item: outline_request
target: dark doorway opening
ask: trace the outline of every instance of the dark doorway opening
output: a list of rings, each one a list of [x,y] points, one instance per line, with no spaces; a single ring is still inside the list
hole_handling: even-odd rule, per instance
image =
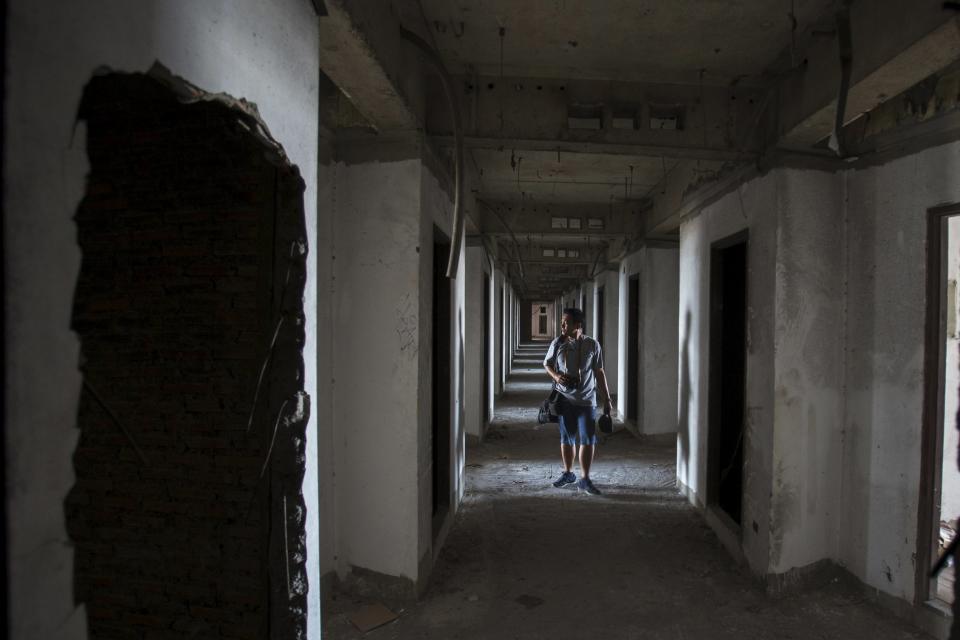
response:
[[[627,343],[626,347],[627,363],[627,377],[626,381],[627,393],[627,419],[631,421],[636,425],[639,419],[639,375],[640,345],[639,336],[640,292],[639,273],[629,277],[628,286]]]
[[[452,283],[446,276],[446,267],[450,246],[449,238],[438,228],[434,226],[433,300],[432,325],[433,329],[432,354],[432,485],[433,489],[432,508],[434,537],[439,532],[450,506],[451,478],[451,393],[450,387],[451,373],[451,293]]]
[[[297,637],[306,633],[305,505],[301,494],[309,400],[303,393],[304,291],[307,246],[303,202],[304,183],[296,169],[251,115],[214,96],[185,105],[179,96],[203,94],[198,88],[172,84],[167,75],[108,74],[95,76],[84,90],[78,117],[87,123],[87,149],[90,165],[85,195],[74,216],[82,259],[75,292],[72,325],[81,342],[83,384],[77,418],[80,435],[73,459],[76,481],[65,501],[66,526],[74,547],[74,594],[85,605],[90,638],[169,636],[173,628],[203,639],[241,635]]]
[[[604,287],[599,287],[597,290],[596,302],[597,308],[596,319],[597,317],[597,325],[595,333],[597,341],[601,346],[601,351],[605,345],[604,342],[604,330],[605,320],[604,311],[605,307],[604,294]]]
[[[483,396],[482,403],[483,410],[481,432],[485,432],[490,419],[491,381],[490,350],[490,330],[492,321],[490,312],[491,292],[491,279],[487,275],[483,279],[484,284],[483,313],[483,373],[482,392]]]
[[[743,476],[743,444],[745,411],[747,286],[747,232],[745,231],[713,244],[711,251],[710,304],[709,421],[708,484],[708,502],[718,506],[739,527],[741,520]]]

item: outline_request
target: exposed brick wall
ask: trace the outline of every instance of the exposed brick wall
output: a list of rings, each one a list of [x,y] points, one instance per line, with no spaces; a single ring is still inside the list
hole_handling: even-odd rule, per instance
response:
[[[87,124],[91,173],[76,219],[83,260],[75,297],[74,326],[82,342],[84,378],[91,388],[82,394],[78,418],[82,434],[74,458],[77,480],[66,504],[69,533],[75,544],[75,598],[86,605],[91,639],[296,637],[301,620],[284,621],[271,614],[271,592],[289,569],[275,553],[302,554],[302,498],[299,502],[305,416],[290,417],[297,402],[288,403],[266,472],[261,477],[281,402],[302,386],[303,184],[295,168],[284,164],[242,125],[236,111],[216,102],[180,104],[167,87],[148,76],[111,74],[93,79],[85,91],[80,116]],[[279,316],[286,314],[250,429],[248,424],[258,377]],[[301,607],[306,587],[301,565],[290,563],[294,578],[301,578],[301,592],[283,590],[293,608]],[[117,416],[143,451],[147,465],[94,394]],[[287,496],[291,513],[285,527],[281,507]]]

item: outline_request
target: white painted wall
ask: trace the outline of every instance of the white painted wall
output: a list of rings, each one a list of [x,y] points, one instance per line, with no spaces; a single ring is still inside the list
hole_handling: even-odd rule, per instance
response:
[[[641,332],[643,380],[642,433],[647,434],[676,433],[677,429],[678,357],[679,261],[679,249],[649,246],[643,249],[643,267],[641,271]]]
[[[422,158],[423,148],[418,140],[357,145],[334,168],[333,282],[333,405],[335,484],[335,547],[337,572],[343,577],[356,567],[410,580],[417,588],[423,588],[443,536],[434,541],[432,523],[432,332],[434,224],[449,235],[451,208],[450,196]],[[457,279],[451,283],[451,437],[452,474],[449,523],[463,495],[466,410],[465,286],[469,273],[466,252],[461,253]],[[408,158],[378,161],[382,158]]]
[[[744,447],[744,480],[742,545],[751,570],[761,575],[768,571],[769,523],[773,437],[774,319],[777,170],[740,187],[740,191],[725,196],[682,224],[680,229],[679,270],[679,378],[677,478],[693,503],[703,506],[707,496],[706,471],[708,400],[710,256],[712,243],[750,227],[748,250],[746,398],[747,418]]]
[[[843,423],[844,279],[844,246],[841,178],[828,172],[783,170],[776,175],[777,195],[774,394],[774,419],[769,572],[780,573],[827,558],[837,559],[838,549]]]
[[[424,455],[420,351],[429,351],[429,334],[424,345],[422,322],[429,333],[429,314],[423,315],[421,260],[432,268],[432,231],[427,244],[421,241],[421,162],[414,148],[409,159],[387,162],[337,163],[335,168],[333,294],[333,421],[335,430],[336,516],[337,571],[343,578],[354,566],[416,581],[418,576],[419,546],[420,479],[430,459],[429,436]],[[374,158],[382,153],[375,147],[368,152]],[[429,271],[425,296],[430,297]]]
[[[943,446],[941,482],[941,520],[948,521],[960,518],[960,470],[957,462],[960,445],[960,432],[957,427],[957,415],[960,385],[960,330],[954,326],[954,332],[946,336],[944,356],[945,360]],[[947,278],[960,284],[960,216],[954,216],[948,219]],[[952,299],[947,298],[947,305],[953,304],[955,317],[957,313],[957,298]]]
[[[78,639],[86,636],[85,612],[73,604],[72,553],[64,528],[63,498],[74,482],[71,460],[77,437],[76,414],[81,380],[77,368],[78,342],[69,325],[80,258],[72,218],[84,191],[87,163],[83,128],[73,130],[82,89],[96,69],[104,65],[118,71],[145,72],[156,59],[203,90],[226,93],[257,103],[261,115],[307,183],[304,204],[311,253],[317,250],[318,37],[316,16],[309,3],[298,0],[213,2],[199,3],[188,0],[91,0],[83,3],[13,0],[7,3],[7,31],[5,221],[7,396],[6,416],[9,533],[11,637],[16,640],[42,638]],[[317,262],[309,259],[305,297],[307,343],[304,350],[307,392],[316,400]],[[308,510],[308,553],[318,558],[317,456],[310,454],[303,488]],[[319,563],[309,565],[309,637],[319,637]],[[316,452],[317,419],[313,414],[307,430]]]
[[[619,286],[619,273],[615,270],[605,270],[596,277],[596,285],[604,287],[605,312],[604,343],[600,345],[604,356],[604,368],[611,394],[619,394],[619,309],[620,305]],[[614,411],[621,411],[620,407],[616,406]]]
[[[483,316],[485,279],[484,264],[487,260],[486,253],[482,246],[464,246],[465,262],[464,276],[465,286],[464,327],[465,360],[464,389],[465,417],[464,429],[466,434],[479,439],[483,436],[487,418],[483,417],[484,368],[483,358],[484,354],[484,324],[487,319]]]
[[[845,472],[841,498],[841,561],[866,583],[910,602],[914,593],[913,555],[917,549],[917,517],[919,496],[924,344],[926,209],[939,204],[960,202],[960,143],[951,143],[865,170],[849,172],[846,176],[848,243],[848,329],[844,462]]]
[[[677,362],[677,321],[679,298],[679,248],[650,246],[639,249],[622,260],[616,288],[618,292],[614,299],[621,301],[617,313],[617,361],[624,363],[623,374],[617,377],[618,409],[624,417],[628,409],[628,384],[638,384],[639,415],[636,427],[641,434],[673,433],[677,431],[677,395],[678,391]],[[640,348],[637,381],[628,381],[626,376],[628,316],[628,290],[630,277],[639,274],[640,308],[638,327]]]
[[[495,380],[494,390],[496,398],[501,396],[506,378],[507,361],[505,357],[506,350],[505,345],[505,325],[506,311],[503,307],[503,291],[506,286],[502,271],[496,269],[494,273],[491,297],[493,336],[493,347],[491,351],[494,359],[493,375]]]
[[[678,477],[698,502],[704,497],[707,396],[709,244],[749,225],[748,286],[747,439],[745,469],[743,548],[751,568],[758,573],[779,573],[826,558],[836,560],[867,584],[910,603],[913,599],[920,472],[925,305],[926,211],[933,206],[960,201],[960,185],[955,178],[960,162],[960,143],[951,143],[874,167],[837,174],[781,169],[756,179],[704,209],[681,226],[680,379]]]

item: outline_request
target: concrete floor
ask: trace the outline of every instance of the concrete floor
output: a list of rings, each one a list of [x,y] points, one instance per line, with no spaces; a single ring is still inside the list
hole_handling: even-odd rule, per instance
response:
[[[559,441],[555,425],[536,426],[536,407],[548,393],[548,380],[540,365],[546,345],[523,345],[486,441],[468,451],[468,487],[465,500],[436,567],[431,587],[421,601],[404,609],[393,602],[400,619],[363,635],[352,627],[347,616],[370,601],[341,592],[332,594],[324,611],[325,638],[440,639],[560,639],[564,638],[657,639],[793,638],[890,640],[928,637],[865,600],[862,593],[841,582],[795,596],[772,599],[731,559],[699,515],[675,490],[675,439],[640,440],[621,429],[601,444],[592,476],[604,495],[599,497],[578,494],[575,488],[555,489],[549,483],[559,474]]]

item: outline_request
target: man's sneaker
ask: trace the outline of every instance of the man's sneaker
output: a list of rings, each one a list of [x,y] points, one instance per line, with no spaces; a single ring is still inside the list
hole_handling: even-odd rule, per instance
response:
[[[595,487],[589,478],[581,478],[577,484],[579,490],[585,492],[590,495],[602,495],[600,491]]]
[[[557,480],[553,482],[553,487],[560,488],[569,484],[571,484],[577,481],[576,475],[570,471],[566,471],[561,474]]]

